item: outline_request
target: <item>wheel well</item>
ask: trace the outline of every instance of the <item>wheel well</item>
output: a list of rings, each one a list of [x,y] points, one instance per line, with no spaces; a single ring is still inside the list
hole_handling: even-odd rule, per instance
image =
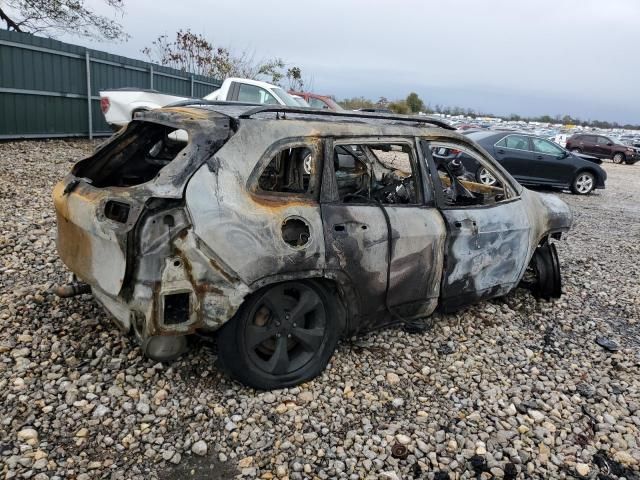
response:
[[[598,179],[598,175],[595,170],[588,167],[584,167],[579,170],[576,173],[573,180],[574,182],[580,173],[586,172],[590,173],[594,176],[594,180],[596,180]]]
[[[551,230],[549,231],[548,231],[540,238],[538,242],[538,246],[543,246],[548,243],[552,243],[552,239],[557,241],[561,239],[563,231],[559,230]]]
[[[345,304],[351,303],[345,297],[347,295],[336,280],[323,277],[318,277],[320,278],[308,279],[319,284],[329,292],[333,294],[336,301],[336,307],[339,313],[339,320],[341,333],[346,332],[350,316],[347,308]]]
[[[626,154],[623,152],[615,152],[613,156],[616,157],[614,156],[621,155],[624,161],[625,158],[626,160]]]

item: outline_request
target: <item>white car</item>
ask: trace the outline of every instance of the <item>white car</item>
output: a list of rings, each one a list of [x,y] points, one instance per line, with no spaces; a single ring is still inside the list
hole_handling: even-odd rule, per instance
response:
[[[298,95],[294,94],[290,94],[292,98],[293,98],[298,102],[299,106],[306,108],[311,108],[310,104],[302,97]]]
[[[190,98],[165,94],[152,90],[129,88],[106,90],[100,92],[101,104],[102,111],[108,124],[117,128],[128,124],[133,118],[136,112],[150,110],[166,106]],[[223,83],[220,88],[205,96],[203,100],[212,101],[232,101],[247,103],[281,105],[299,107],[300,103],[280,87],[261,81],[239,78],[228,78]]]

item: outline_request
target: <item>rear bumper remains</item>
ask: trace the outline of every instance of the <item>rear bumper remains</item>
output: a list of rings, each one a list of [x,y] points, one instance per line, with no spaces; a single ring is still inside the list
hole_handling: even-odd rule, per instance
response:
[[[110,189],[98,189],[82,183],[71,192],[65,192],[68,179],[55,186],[54,197],[58,221],[57,245],[61,259],[73,273],[90,286],[95,297],[113,316],[122,330],[142,329],[142,336],[190,334],[198,330],[214,330],[233,317],[250,288],[232,275],[216,261],[214,252],[202,252],[198,239],[192,231],[188,214],[182,206],[164,206],[156,210],[145,207],[136,207],[131,198],[119,199]],[[105,217],[103,213],[106,203],[111,201],[129,205],[129,217],[121,223]]]

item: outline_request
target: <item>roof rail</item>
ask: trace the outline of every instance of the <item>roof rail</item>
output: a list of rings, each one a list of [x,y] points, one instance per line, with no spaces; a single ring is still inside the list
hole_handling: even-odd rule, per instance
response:
[[[202,99],[192,98],[194,99],[189,99],[183,100],[166,105],[162,108],[170,107],[174,107],[191,106],[200,105],[223,106],[260,106],[260,104],[243,102],[229,101],[223,101],[219,100],[213,101]]]
[[[391,115],[387,114],[356,112],[349,112],[322,110],[270,105],[266,106],[263,105],[249,110],[238,116],[238,118],[247,119],[258,113],[273,112],[285,114],[290,113],[353,118],[376,119],[401,121],[417,123],[431,124],[446,129],[455,130],[455,127],[451,126],[448,122],[430,117],[422,116]]]

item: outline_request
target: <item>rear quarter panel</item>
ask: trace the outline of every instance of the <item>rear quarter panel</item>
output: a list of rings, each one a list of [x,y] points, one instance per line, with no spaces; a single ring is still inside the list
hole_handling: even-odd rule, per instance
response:
[[[187,207],[192,218],[196,235],[240,280],[249,285],[267,276],[322,270],[325,266],[325,250],[322,221],[318,200],[280,197],[253,194],[247,190],[248,178],[261,157],[278,137],[266,129],[245,129],[239,130],[214,157],[213,162],[200,168],[188,183],[185,196]],[[309,226],[310,239],[303,247],[292,247],[282,239],[282,225],[289,218],[301,219]]]

